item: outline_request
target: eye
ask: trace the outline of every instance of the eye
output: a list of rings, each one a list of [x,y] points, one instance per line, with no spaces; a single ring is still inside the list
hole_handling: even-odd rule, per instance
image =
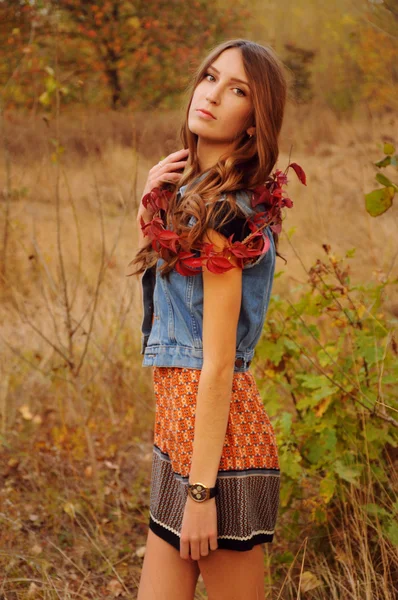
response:
[[[234,88],[235,91],[236,89],[239,93],[236,95],[241,96],[246,96],[245,92],[242,89],[238,88]]]
[[[215,77],[210,73],[206,72],[203,77],[209,81],[215,81]],[[209,79],[209,77],[211,78],[213,79]]]

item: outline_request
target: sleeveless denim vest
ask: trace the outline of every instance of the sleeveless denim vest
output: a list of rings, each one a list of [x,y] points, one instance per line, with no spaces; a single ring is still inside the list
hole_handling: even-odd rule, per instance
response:
[[[141,278],[143,309],[143,316],[141,330],[141,352],[144,356],[142,366],[168,366],[201,369],[203,364],[202,326],[203,322],[203,276],[201,272],[195,275],[183,276],[175,270],[171,271],[169,281],[158,274],[157,269],[163,263],[163,259],[159,258],[156,265],[146,269]],[[253,262],[245,264],[242,270],[242,296],[237,331],[234,371],[242,372],[247,370],[254,355],[255,347],[261,335],[271,295],[275,268],[276,251],[272,233],[269,226],[263,230],[263,235],[269,238],[270,246],[266,253],[256,258]],[[236,202],[246,216],[251,216],[265,209],[261,204],[252,209],[250,202],[250,194],[239,190],[236,194]],[[178,191],[180,199],[188,186],[184,185]],[[192,216],[188,224],[192,225],[196,219]]]

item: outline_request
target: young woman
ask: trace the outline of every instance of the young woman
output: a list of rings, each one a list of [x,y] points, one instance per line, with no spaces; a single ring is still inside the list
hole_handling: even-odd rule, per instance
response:
[[[143,366],[152,366],[156,409],[148,539],[137,600],[193,600],[199,572],[203,578],[210,600],[256,600],[264,598],[263,545],[273,540],[279,500],[280,473],[274,432],[249,366],[262,330],[272,288],[282,208],[292,206],[291,200],[283,195],[282,188],[288,177],[280,171],[270,175],[278,157],[278,137],[281,129],[286,98],[286,83],[282,65],[272,49],[246,40],[232,40],[217,47],[202,64],[195,79],[182,132],[183,149],[166,157],[150,170],[138,214],[139,250],[131,264],[137,265],[136,273],[142,273],[143,306],[142,339]],[[298,165],[290,165],[304,184],[306,176]]]

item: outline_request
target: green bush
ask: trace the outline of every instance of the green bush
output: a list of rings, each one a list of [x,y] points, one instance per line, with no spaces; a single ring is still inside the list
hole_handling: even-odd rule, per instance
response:
[[[389,278],[364,284],[352,284],[346,261],[354,256],[355,249],[349,251],[343,259],[334,256],[329,245],[324,245],[326,261],[318,259],[308,274],[308,282],[297,289],[299,296],[295,303],[276,294],[272,297],[263,333],[256,351],[256,374],[266,410],[270,416],[277,435],[281,472],[281,492],[280,515],[283,539],[297,540],[302,532],[316,526],[321,541],[332,524],[339,528],[339,508],[344,501],[348,512],[361,513],[375,531],[381,531],[387,544],[398,544],[398,529],[395,518],[398,506],[392,471],[393,451],[397,446],[398,352],[396,333],[397,319],[387,315],[388,294],[398,283],[398,279]],[[314,538],[313,550],[317,543]]]

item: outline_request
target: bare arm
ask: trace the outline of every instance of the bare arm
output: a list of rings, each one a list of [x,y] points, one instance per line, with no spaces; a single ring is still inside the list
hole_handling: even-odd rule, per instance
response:
[[[241,303],[242,283],[242,270],[238,267],[221,274],[214,274],[203,267],[204,306],[203,311],[203,349],[204,359],[198,389],[192,462],[189,479],[190,483],[200,482],[211,487],[215,485],[227,427],[230,405],[236,348],[236,335]],[[221,250],[226,241],[224,236],[209,228],[207,235],[210,241],[216,245],[215,250]],[[236,265],[235,257],[231,256],[231,262]]]

